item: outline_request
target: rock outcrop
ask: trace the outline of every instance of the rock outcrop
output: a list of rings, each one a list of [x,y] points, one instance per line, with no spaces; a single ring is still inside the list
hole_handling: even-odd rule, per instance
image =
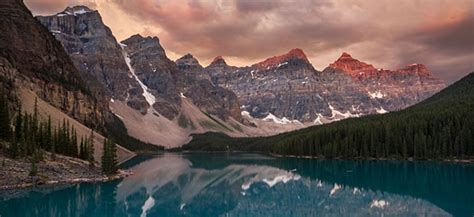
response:
[[[148,106],[143,95],[143,91],[138,83],[131,75],[123,55],[122,49],[116,40],[111,31],[103,22],[99,13],[84,6],[67,7],[64,11],[52,16],[38,16],[37,18],[55,37],[62,45],[71,58],[78,69],[83,80],[87,82],[88,87],[93,90],[94,94],[103,95],[106,97],[126,101],[132,107],[145,113]]]
[[[14,83],[14,88],[27,88],[34,91],[40,98],[63,111],[63,112],[89,126],[100,129],[104,124],[104,114],[107,110],[107,105],[103,103],[99,98],[92,95],[89,91],[79,73],[59,42],[55,40],[52,34],[45,28],[37,22],[21,0],[5,0],[0,2],[0,27],[4,30],[8,30],[8,34],[0,34],[0,76],[3,80],[7,80]]]
[[[124,46],[124,49],[130,60],[131,67],[137,77],[148,89],[155,98],[154,104],[152,105],[155,110],[169,119],[173,119],[179,114],[180,108],[180,97],[175,81],[184,73],[181,73],[175,63],[168,58],[157,37],[143,37],[139,35],[134,35],[129,38],[121,42]]]

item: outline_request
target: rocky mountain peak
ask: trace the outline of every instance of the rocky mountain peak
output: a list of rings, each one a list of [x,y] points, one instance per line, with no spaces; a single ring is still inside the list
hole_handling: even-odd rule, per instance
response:
[[[284,64],[286,64],[290,61],[301,61],[307,64],[310,64],[308,59],[304,52],[300,49],[296,48],[291,50],[287,53],[279,56],[274,56],[256,64],[254,65],[258,68],[262,69],[274,67]]]
[[[75,16],[92,12],[94,12],[95,11],[91,9],[86,6],[81,5],[77,5],[79,6],[68,7],[62,12],[58,13],[57,16],[62,16],[71,15]]]
[[[146,51],[145,53],[149,55],[153,55],[159,59],[160,59],[168,64],[173,61],[168,59],[168,58],[165,51],[161,45],[158,37],[155,36],[153,37],[150,36],[144,37],[139,34],[135,34],[130,37],[129,38],[122,41],[121,42],[122,46],[125,45],[125,50],[131,54],[138,51]]]
[[[356,77],[365,76],[369,76],[374,75],[378,73],[378,71],[373,65],[369,64],[366,63],[353,58],[349,53],[343,52],[341,56],[333,63],[328,66],[335,69],[343,70],[342,71],[352,76]]]
[[[192,55],[188,53],[175,61],[179,68],[195,68],[193,67],[201,68],[202,66],[200,65],[198,60]]]
[[[214,58],[210,65],[210,66],[219,65],[227,65],[226,61],[225,60],[222,56],[218,56]]]
[[[424,65],[415,63],[407,66],[397,71],[398,72],[402,74],[414,74],[420,76],[432,76],[432,72]]]
[[[121,43],[131,43],[148,42],[154,42],[159,44],[160,43],[159,38],[155,36],[153,37],[149,36],[147,37],[143,37],[143,36],[139,34],[135,34],[126,39]]]
[[[344,51],[339,59],[341,60],[346,59],[353,59],[351,55],[345,52]]]

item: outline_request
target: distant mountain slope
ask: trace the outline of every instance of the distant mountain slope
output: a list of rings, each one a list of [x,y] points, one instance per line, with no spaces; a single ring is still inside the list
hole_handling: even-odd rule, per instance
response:
[[[305,124],[320,124],[351,117],[358,117],[363,115],[381,113],[400,110],[423,100],[432,95],[444,87],[444,82],[434,77],[431,72],[423,64],[413,64],[398,70],[377,69],[372,65],[360,61],[345,53],[327,68],[320,72],[313,67],[301,49],[292,49],[288,53],[272,57],[248,67],[236,67],[228,66],[223,58],[219,57],[205,68],[212,81],[216,84],[234,91],[237,95],[242,104],[242,110],[255,118],[273,117],[295,121],[299,121]]]
[[[398,112],[380,115],[375,115],[345,120],[321,126],[316,126],[271,137],[257,138],[231,138],[221,135],[212,134],[200,135],[194,135],[193,140],[182,148],[186,150],[250,150],[270,152],[275,154],[335,158],[410,158],[421,159],[458,158],[472,158],[474,154],[474,138],[473,134],[474,124],[474,72],[419,104]]]

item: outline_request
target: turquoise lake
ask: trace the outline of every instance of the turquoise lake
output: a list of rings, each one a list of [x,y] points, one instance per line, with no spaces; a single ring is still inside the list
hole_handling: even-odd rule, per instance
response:
[[[121,165],[134,171],[134,175],[121,180],[104,183],[88,183],[3,192],[0,195],[0,217],[44,216],[87,217],[112,216],[122,217],[137,216],[247,216],[251,217],[266,216],[462,216],[474,217],[474,165],[438,162],[374,161],[325,160],[277,158],[254,154],[195,154],[167,154],[152,156],[139,156]]]

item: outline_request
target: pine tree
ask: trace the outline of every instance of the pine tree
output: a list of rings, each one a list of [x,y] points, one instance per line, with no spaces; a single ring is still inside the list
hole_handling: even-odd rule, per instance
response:
[[[71,141],[72,149],[72,156],[74,157],[78,157],[78,149],[77,147],[78,143],[77,145],[78,140],[77,137],[77,133],[75,129],[73,127],[72,129],[72,137],[71,139],[72,143]]]
[[[54,131],[52,135],[51,150],[51,158],[54,162],[56,159],[56,145],[58,141],[57,136],[57,131],[55,128]]]
[[[23,130],[23,117],[22,115],[21,104],[19,104],[19,109],[18,113],[16,117],[15,124],[15,134],[14,139],[18,142],[20,142],[23,136],[22,134]]]
[[[95,163],[94,154],[95,150],[94,149],[94,132],[92,129],[91,132],[87,142],[87,160],[89,161],[89,165],[91,168],[95,167]]]
[[[115,143],[113,140],[109,140],[109,146],[110,152],[109,150],[110,160],[110,172],[111,174],[115,174],[117,171],[117,166],[118,162],[117,157],[117,151]]]
[[[29,176],[37,176],[37,169],[36,162],[33,160],[31,164],[30,173],[29,171]]]
[[[8,101],[5,97],[2,90],[2,92],[0,96],[0,138],[1,140],[10,141],[11,134],[10,121],[9,110],[8,105]]]
[[[101,159],[102,169],[102,171],[106,174],[108,174],[110,165],[110,157],[109,150],[110,150],[108,146],[109,144],[106,137],[105,139],[104,137],[103,146],[103,151]]]
[[[103,147],[103,154],[101,159],[103,172],[108,175],[115,174],[117,170],[117,164],[116,147],[114,142],[105,138],[104,140]]]
[[[79,148],[79,157],[80,159],[84,159],[84,140],[82,136],[81,138]]]
[[[34,107],[34,111],[30,121],[31,121],[30,132],[31,136],[30,140],[31,144],[31,153],[35,152],[37,150],[38,146],[38,130],[39,126],[38,113],[38,101],[36,96],[35,98]]]
[[[51,120],[51,116],[49,116],[48,119],[46,126],[45,133],[45,149],[47,150],[51,150],[51,148],[53,141],[52,127]]]

